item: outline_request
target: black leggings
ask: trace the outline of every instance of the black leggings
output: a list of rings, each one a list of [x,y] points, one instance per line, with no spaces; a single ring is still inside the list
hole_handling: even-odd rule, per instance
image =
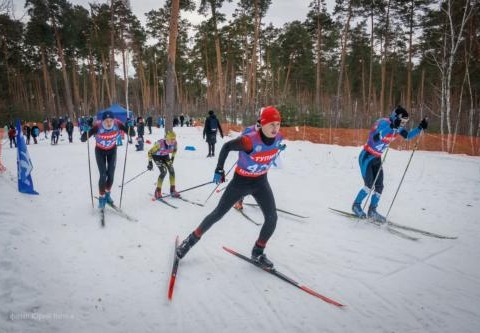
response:
[[[109,150],[103,150],[96,147],[95,150],[95,155],[97,164],[99,171],[99,179],[98,183],[100,196],[104,194],[106,189],[109,190],[111,189],[113,183],[116,164],[117,147]]]
[[[159,168],[160,174],[157,180],[157,187],[161,188],[163,182],[168,170],[169,176],[170,185],[173,186],[175,185],[175,172],[172,163],[166,163],[171,160],[169,160],[160,158],[156,158],[154,155],[153,159],[158,168]]]
[[[261,229],[257,244],[264,247],[269,239],[275,231],[277,220],[276,206],[274,197],[266,175],[257,178],[243,177],[235,174],[232,180],[228,185],[223,194],[216,208],[208,215],[204,219],[195,231],[196,236],[202,236],[212,225],[218,221],[232,208],[233,204],[241,198],[248,195],[252,195],[261,209],[264,216],[264,223]]]

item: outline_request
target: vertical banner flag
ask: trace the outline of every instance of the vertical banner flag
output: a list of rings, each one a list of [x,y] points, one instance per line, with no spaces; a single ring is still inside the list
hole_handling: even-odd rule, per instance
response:
[[[33,185],[31,174],[33,167],[27,148],[22,132],[21,124],[19,119],[16,120],[17,140],[17,159],[18,181],[18,188],[19,192],[23,193],[32,194],[40,194],[34,190]]]

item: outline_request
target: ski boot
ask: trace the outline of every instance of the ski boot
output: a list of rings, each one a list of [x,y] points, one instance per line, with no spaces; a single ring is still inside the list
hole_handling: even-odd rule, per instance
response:
[[[176,252],[176,254],[179,259],[181,259],[185,256],[192,246],[193,246],[197,243],[200,238],[197,238],[193,232],[177,247]]]
[[[110,195],[110,193],[111,192],[107,191],[106,190],[105,195],[106,204],[113,205],[113,201]]]
[[[160,187],[156,187],[154,194],[155,198],[155,199],[159,199],[162,198],[162,194],[161,189]]]
[[[352,210],[356,216],[357,216],[362,219],[365,219],[367,216],[363,210],[360,203],[354,202],[352,206]]]
[[[377,206],[370,206],[368,210],[368,218],[376,222],[383,223],[381,224],[386,223],[386,218],[382,215],[377,212],[376,207]]]
[[[272,269],[274,265],[266,256],[263,252],[264,248],[259,247],[255,245],[253,249],[252,248],[252,253],[251,258],[259,267],[268,269]]]
[[[170,193],[173,198],[180,198],[180,194],[176,191],[174,184],[173,186],[170,186]]]
[[[98,209],[99,207],[102,211],[104,209],[107,202],[106,197],[104,196],[100,196],[99,199],[99,204]]]

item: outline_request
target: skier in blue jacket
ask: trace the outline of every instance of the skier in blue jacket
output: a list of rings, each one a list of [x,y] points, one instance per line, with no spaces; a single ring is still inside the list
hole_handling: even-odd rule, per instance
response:
[[[377,207],[384,187],[383,183],[382,154],[396,138],[400,135],[407,141],[412,139],[419,135],[421,131],[427,129],[428,125],[428,120],[424,117],[417,127],[410,131],[404,128],[409,119],[408,113],[402,106],[397,106],[392,112],[389,118],[380,118],[374,124],[369,134],[368,139],[364,146],[362,151],[359,156],[359,163],[361,172],[364,182],[364,186],[358,193],[352,205],[352,211],[360,218],[368,218],[382,223],[386,222],[386,218],[377,212]],[[362,208],[362,202],[371,190],[372,192],[370,205],[366,215]]]

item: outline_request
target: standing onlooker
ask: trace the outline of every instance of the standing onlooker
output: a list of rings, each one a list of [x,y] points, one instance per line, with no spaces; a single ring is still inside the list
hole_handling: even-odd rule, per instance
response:
[[[30,143],[31,131],[31,127],[30,129],[29,123],[25,123],[24,127],[23,128],[26,138],[26,144],[29,145]]]
[[[43,122],[43,129],[45,137],[45,139],[48,139],[47,132],[50,130],[49,125],[49,119],[47,118],[45,118]],[[35,143],[37,143],[36,141]]]
[[[59,142],[58,141],[60,135],[60,131],[59,127],[60,125],[58,120],[55,117],[51,119],[52,130],[51,141],[52,146],[53,145],[55,145]]]
[[[152,129],[153,119],[151,115],[149,115],[146,120],[146,124],[149,131],[149,134],[152,134]]]
[[[144,121],[142,117],[140,117],[138,118],[137,129],[137,138],[136,151],[143,151],[144,149],[144,134],[145,128]]]
[[[33,123],[33,125],[31,129],[31,134],[34,141],[34,144],[36,144],[38,143],[37,138],[40,134],[40,130],[38,126],[37,127],[37,123]]]
[[[134,127],[134,123],[133,119],[129,118],[127,118],[127,124],[126,122],[127,131],[127,135],[128,143],[132,144],[133,142],[133,137],[136,135]]]
[[[73,137],[74,125],[70,118],[69,117],[65,126],[68,136],[69,142],[72,143],[73,141]]]
[[[180,117],[180,126],[182,127],[184,126],[185,118],[183,114],[181,114]]]
[[[16,130],[14,126],[12,125],[11,124],[8,131],[8,135],[10,143],[10,148],[13,148],[12,144],[16,147],[17,147],[16,136]]]
[[[215,148],[217,132],[219,131],[222,138],[223,138],[223,132],[220,123],[215,114],[213,110],[208,111],[209,116],[206,119],[203,132],[203,137],[208,144],[208,153],[207,157],[215,157]]]

